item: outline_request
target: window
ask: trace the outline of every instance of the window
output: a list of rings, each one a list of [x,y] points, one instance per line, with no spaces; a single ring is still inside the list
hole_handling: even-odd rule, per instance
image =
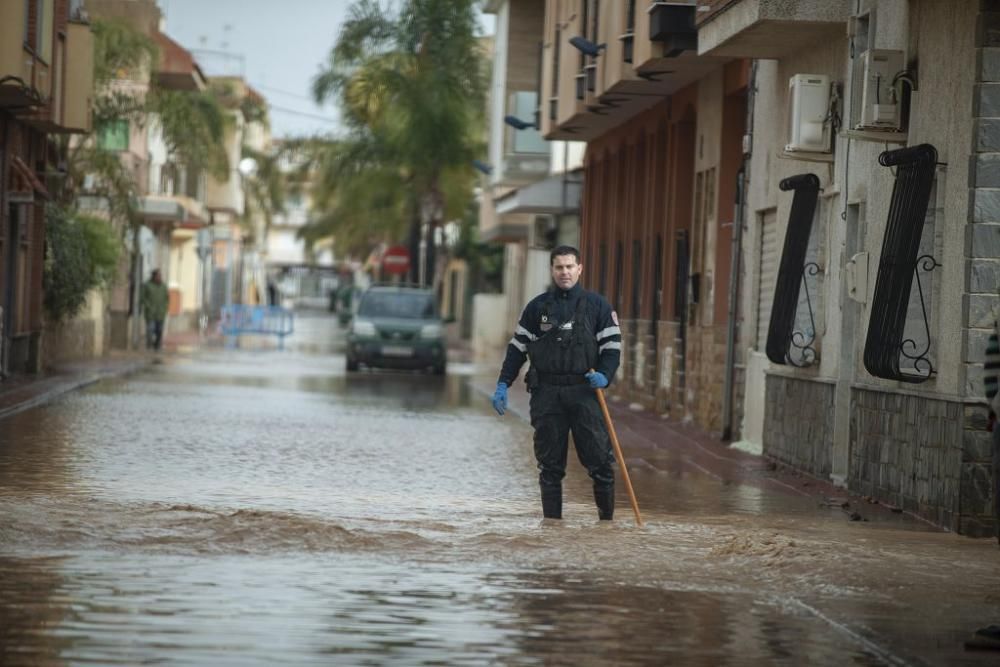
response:
[[[781,252],[776,209],[769,209],[758,214],[758,221],[760,232],[759,238],[757,270],[757,322],[756,349],[763,352],[766,345]]]
[[[632,299],[631,308],[633,319],[640,319],[641,291],[642,261],[642,243],[638,240],[633,240],[632,257],[633,272],[632,281]]]
[[[553,50],[553,63],[552,82],[550,94],[554,97],[558,96],[560,67],[562,30],[558,27],[555,32],[555,38]]]
[[[660,321],[661,315],[662,301],[663,291],[662,287],[663,281],[663,245],[662,236],[657,234],[655,241],[654,255],[653,281],[652,286],[653,304],[652,319],[654,323],[653,330],[654,337],[657,332],[656,322]]]
[[[399,293],[385,292],[369,292],[363,299],[359,307],[358,315],[364,317],[381,317],[405,319],[426,319],[435,317],[437,312],[433,295],[429,293],[404,291]]]
[[[627,63],[633,63],[634,55],[634,38],[636,11],[636,0],[627,1],[626,14],[625,34],[621,37],[623,49],[623,60]]]
[[[558,105],[558,98],[560,71],[561,41],[562,37],[562,31],[558,27],[555,32],[555,38],[553,46],[553,63],[549,104],[549,117],[551,121],[555,121],[557,117]]]
[[[600,16],[600,0],[593,0],[592,14],[591,17],[592,22],[591,27],[591,39],[595,44],[599,44],[600,42],[599,28],[600,24],[599,20]]]
[[[625,299],[624,282],[624,254],[622,241],[618,241],[616,245],[616,253],[615,286],[616,294],[615,303],[620,308]]]
[[[607,247],[606,243],[602,242],[599,249],[599,293],[606,296],[607,292],[607,274],[608,264]]]
[[[695,179],[695,191],[692,246],[690,250],[691,290],[689,304],[698,306],[698,312],[691,314],[699,317],[698,324],[711,325],[714,313],[712,276],[714,271],[716,182],[716,167],[697,172]]]
[[[25,44],[41,59],[50,64],[52,59],[54,24],[54,0],[26,0]]]
[[[516,153],[549,154],[548,144],[536,128],[528,128],[523,130],[512,132],[513,138],[513,151]],[[525,119],[531,117],[535,114],[538,104],[536,91],[518,91],[513,93],[511,101],[512,113],[518,118]]]
[[[70,0],[69,5],[69,19],[76,21],[84,21],[87,19],[86,12],[84,5],[84,0]]]
[[[103,124],[98,130],[98,135],[97,139],[98,147],[102,150],[113,152],[122,152],[128,150],[129,144],[129,124],[127,120],[115,120]]]

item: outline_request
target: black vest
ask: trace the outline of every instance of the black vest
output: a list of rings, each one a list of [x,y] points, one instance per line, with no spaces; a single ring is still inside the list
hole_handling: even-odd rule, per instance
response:
[[[588,304],[588,300],[585,291],[578,298],[574,308],[574,314],[568,322],[560,322],[552,320],[549,315],[554,309],[553,305],[554,294],[550,294],[542,306],[543,324],[551,322],[552,328],[545,332],[536,340],[528,343],[527,352],[533,369],[543,375],[565,375],[582,376],[595,366],[598,360],[598,351],[595,327],[595,316]],[[571,328],[564,328],[568,323]]]

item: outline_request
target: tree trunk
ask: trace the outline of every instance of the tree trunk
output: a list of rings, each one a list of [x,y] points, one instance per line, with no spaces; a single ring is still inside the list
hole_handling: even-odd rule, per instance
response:
[[[409,282],[413,284],[418,284],[420,277],[419,273],[420,269],[420,252],[421,222],[418,215],[415,212],[411,220],[408,244],[410,257],[409,278]]]
[[[426,229],[425,244],[425,253],[424,264],[425,268],[424,275],[424,287],[430,287],[435,285],[435,279],[437,270],[436,263],[436,251],[435,242],[436,232],[439,222],[435,221],[427,225]]]

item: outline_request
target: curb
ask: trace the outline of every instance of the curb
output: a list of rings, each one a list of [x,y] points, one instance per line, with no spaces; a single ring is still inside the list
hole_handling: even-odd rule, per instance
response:
[[[55,385],[20,402],[5,408],[0,408],[0,421],[16,414],[50,402],[70,392],[78,390],[97,383],[108,378],[129,375],[142,369],[151,364],[147,359],[126,364],[119,368],[111,369],[83,374],[70,375],[63,382],[57,382],[58,375],[51,379]]]

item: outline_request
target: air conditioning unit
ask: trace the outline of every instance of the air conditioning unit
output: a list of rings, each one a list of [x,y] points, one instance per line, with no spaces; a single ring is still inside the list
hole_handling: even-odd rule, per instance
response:
[[[901,101],[899,97],[899,89],[894,82],[897,75],[905,70],[904,53],[900,50],[870,49],[861,53],[854,61],[851,124],[852,129],[866,131],[902,131]]]
[[[789,142],[785,147],[785,152],[829,152],[831,134],[828,119],[830,99],[830,80],[827,75],[797,74],[790,78],[788,103],[789,113]]]

